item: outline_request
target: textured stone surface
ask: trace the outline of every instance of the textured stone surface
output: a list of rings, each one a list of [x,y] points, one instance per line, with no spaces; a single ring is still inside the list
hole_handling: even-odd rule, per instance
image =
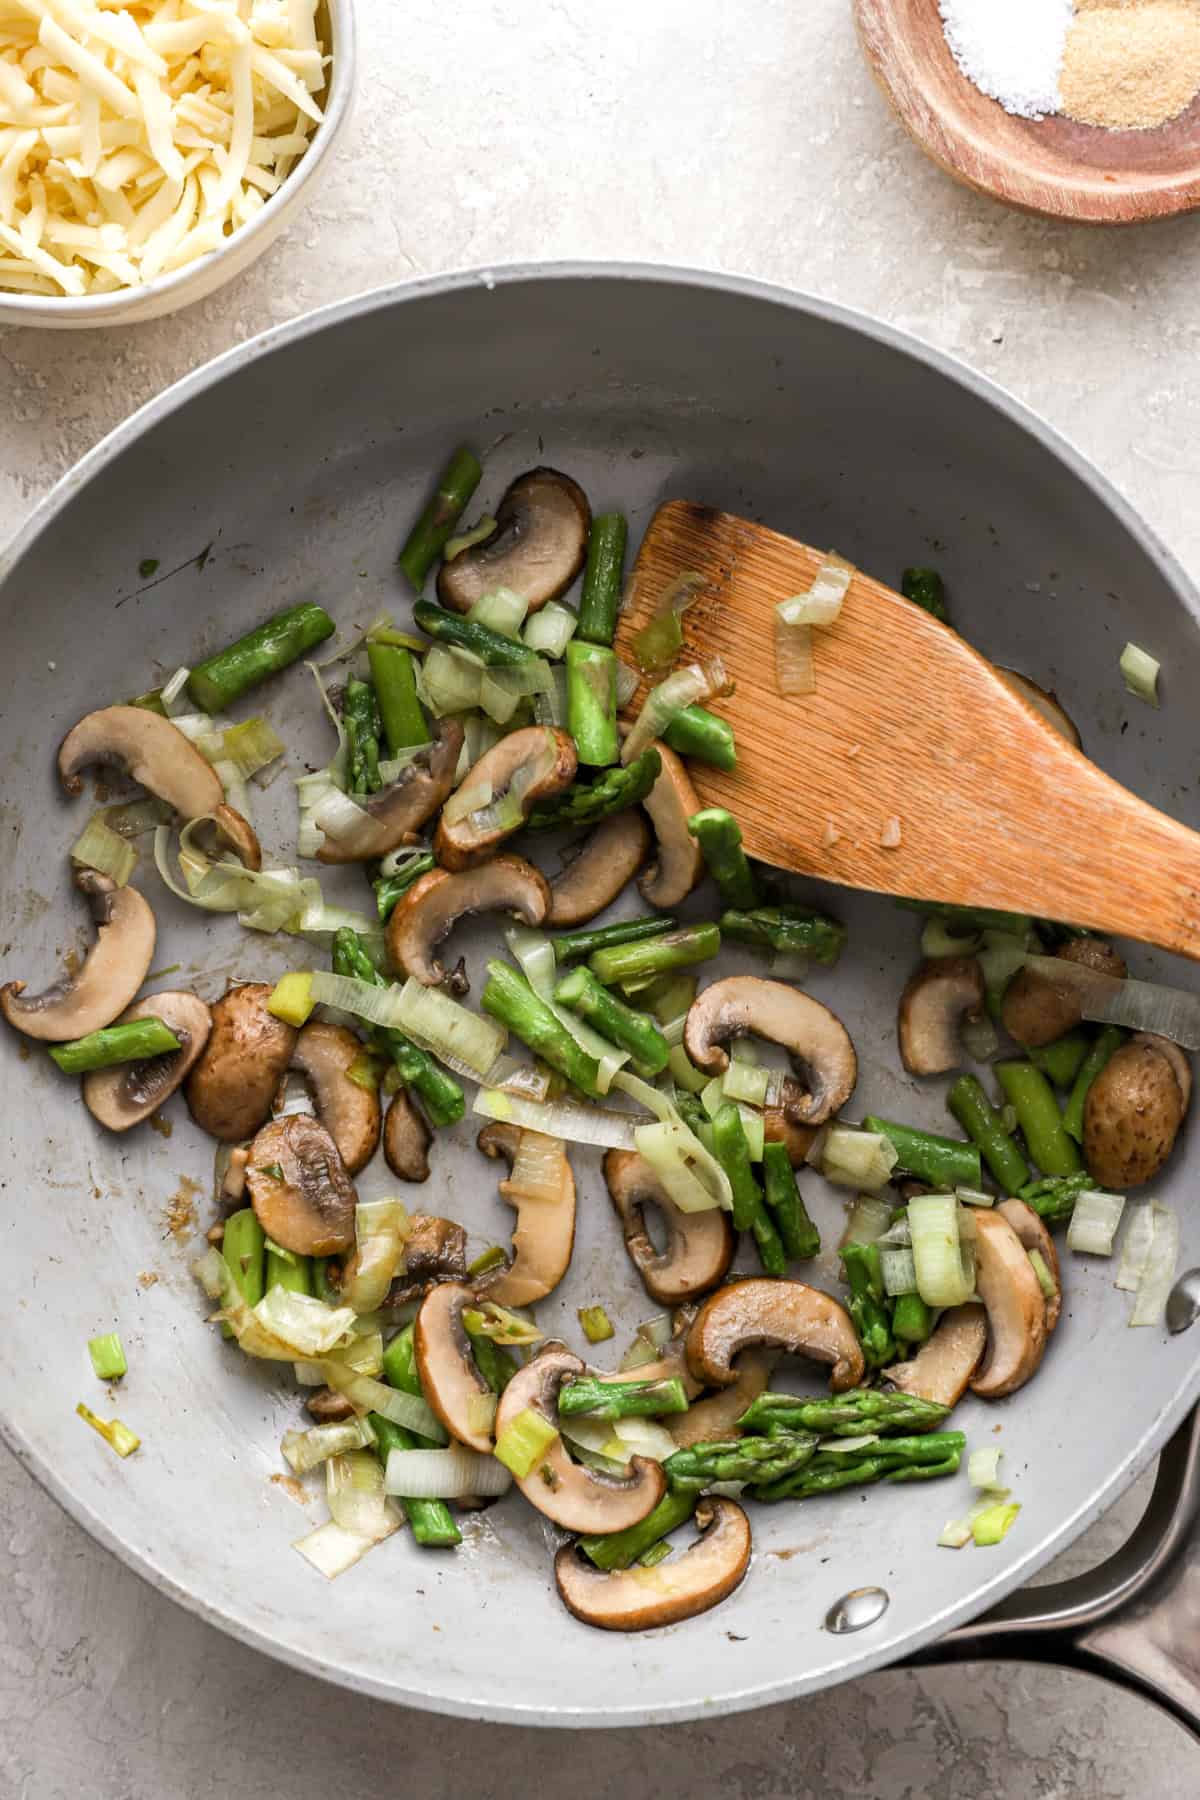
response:
[[[95,439],[179,375],[271,323],[380,282],[455,266],[552,257],[621,257],[720,267],[792,284],[886,317],[974,363],[1040,409],[1110,475],[1193,570],[1200,570],[1200,517],[1194,507],[1200,390],[1184,375],[1200,335],[1194,300],[1200,241],[1187,220],[1110,236],[1013,216],[956,189],[918,155],[886,113],[860,61],[845,0],[654,1],[466,0],[451,12],[429,0],[359,0],[362,76],[357,114],[327,186],[290,234],[241,280],[191,311],[146,327],[71,337],[0,329],[0,541]],[[577,1731],[549,1746],[513,1729],[418,1717],[328,1690],[224,1639],[162,1599],[97,1549],[0,1451],[0,1795],[20,1800],[318,1799],[334,1792],[524,1794],[533,1771],[553,1766],[555,1785],[608,1795],[823,1796],[852,1792],[887,1800],[1009,1797],[1182,1800],[1200,1787],[1200,1750],[1146,1706],[1076,1676],[997,1670],[880,1674],[855,1689],[753,1715],[617,1737]],[[1108,1553],[1136,1518],[1145,1484],[1063,1561],[1073,1570]]]

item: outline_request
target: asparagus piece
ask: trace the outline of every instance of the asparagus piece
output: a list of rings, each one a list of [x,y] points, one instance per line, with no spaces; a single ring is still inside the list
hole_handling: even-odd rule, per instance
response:
[[[326,1304],[337,1305],[339,1299],[338,1290],[330,1278],[329,1269],[330,1258],[322,1256],[313,1256],[311,1260],[313,1291],[314,1296]]]
[[[688,1520],[695,1509],[696,1497],[693,1493],[668,1491],[658,1504],[640,1523],[615,1533],[590,1535],[578,1539],[578,1546],[601,1571],[611,1572],[627,1569],[651,1547]]]
[[[526,823],[526,829],[537,831],[570,827],[589,827],[644,800],[654,786],[661,772],[661,758],[657,750],[648,749],[626,766],[611,767],[591,783],[573,783],[544,807],[534,807]]]
[[[559,1411],[565,1417],[583,1415],[608,1420],[616,1420],[629,1417],[681,1414],[688,1410],[688,1401],[682,1380],[678,1377],[645,1381],[606,1382],[588,1376],[566,1384],[559,1391]]]
[[[1029,1058],[1059,1089],[1070,1090],[1090,1052],[1093,1040],[1085,1030],[1076,1029],[1045,1046],[1028,1051]]]
[[[405,1498],[400,1501],[412,1528],[415,1541],[427,1547],[452,1547],[462,1540],[448,1508],[442,1500],[420,1500]],[[418,1398],[424,1398],[416,1364],[412,1327],[410,1323],[393,1339],[384,1352],[383,1376],[390,1386]],[[369,1415],[377,1439],[377,1452],[386,1469],[387,1456],[393,1448],[406,1450],[438,1447],[433,1441],[396,1424],[376,1412]]]
[[[537,653],[518,639],[507,637],[480,623],[426,601],[416,601],[413,610],[414,620],[421,630],[438,641],[473,653],[488,667],[514,667],[538,661]]]
[[[738,1106],[732,1102],[723,1102],[712,1122],[713,1152],[729,1178],[733,1196],[732,1222],[737,1231],[749,1230],[753,1233],[764,1270],[772,1276],[782,1276],[786,1272],[787,1260],[779,1234],[766,1209],[762,1192],[752,1170],[747,1142]]]
[[[995,1073],[1008,1101],[1014,1108],[1032,1160],[1044,1176],[1067,1176],[1080,1170],[1080,1157],[1075,1143],[1064,1129],[1063,1120],[1052,1087],[1044,1074],[1031,1063],[1022,1060],[996,1063]]]
[[[705,808],[688,820],[688,830],[697,840],[707,868],[716,883],[723,905],[746,913],[757,905],[759,897],[755,881],[743,848],[740,828],[731,814],[724,808]]]
[[[981,1084],[973,1074],[959,1076],[952,1086],[947,1097],[948,1110],[978,1147],[992,1174],[1006,1194],[1015,1194],[1030,1178],[1029,1167],[1006,1128],[999,1112],[991,1105]]]
[[[911,1292],[896,1297],[892,1310],[892,1333],[898,1345],[906,1347],[926,1341],[931,1334],[933,1327],[933,1312],[917,1292]]]
[[[646,979],[692,966],[715,957],[720,951],[721,933],[716,923],[704,922],[651,939],[603,948],[590,956],[588,966],[599,981],[608,986]]]
[[[378,877],[373,884],[379,917],[385,924],[399,899],[422,876],[435,866],[435,860],[432,854],[426,854],[414,859],[395,875]]]
[[[814,1433],[788,1433],[772,1437],[748,1437],[722,1441],[701,1442],[675,1452],[662,1465],[672,1490],[698,1493],[716,1482],[741,1481],[757,1489],[795,1474],[810,1463],[816,1451],[818,1439]]]
[[[289,1291],[306,1295],[313,1294],[313,1283],[310,1257],[283,1250],[268,1240],[266,1245],[264,1286],[267,1293],[277,1286]]]
[[[487,963],[487,981],[481,997],[481,1008],[508,1028],[538,1056],[590,1097],[598,1098],[599,1063],[578,1044],[548,1006],[535,992],[523,975],[498,959]]]
[[[808,1214],[791,1163],[787,1147],[781,1142],[768,1142],[764,1144],[762,1163],[766,1203],[772,1214],[789,1261],[810,1259],[818,1254],[820,1249],[819,1231]]]
[[[590,968],[581,965],[574,968],[555,987],[555,1000],[575,1012],[612,1043],[630,1052],[635,1073],[647,1080],[653,1079],[666,1067],[670,1056],[670,1045],[654,1022],[610,993],[596,978]]]
[[[367,648],[369,665],[383,727],[390,753],[395,756],[404,748],[429,742],[430,735],[416,692],[414,665],[410,651],[404,646],[368,641]]]
[[[886,1137],[897,1151],[901,1169],[939,1191],[949,1191],[959,1186],[980,1189],[982,1182],[980,1153],[975,1145],[869,1115],[863,1121],[864,1130]]]
[[[678,922],[671,916],[656,915],[560,934],[552,939],[557,962],[561,964],[586,958],[598,950],[659,937],[674,928]]]
[[[482,476],[481,464],[469,449],[460,446],[455,452],[440,479],[436,490],[407,537],[398,559],[401,568],[415,590],[421,592],[433,563],[441,554]]]
[[[768,1487],[756,1489],[756,1497],[766,1502],[790,1498],[801,1499],[851,1486],[883,1481],[898,1482],[933,1479],[957,1472],[965,1444],[964,1433],[951,1431],[914,1438],[885,1440],[858,1459],[819,1452],[808,1466]]]
[[[566,651],[567,686],[567,725],[576,745],[579,763],[586,766],[604,767],[618,763],[620,747],[617,734],[616,657],[612,649],[577,638],[568,643]]]
[[[904,570],[901,581],[901,594],[942,622],[948,622],[948,616],[943,579],[937,570],[926,567],[911,567]]]
[[[379,770],[379,736],[382,726],[375,694],[370,684],[351,677],[345,686],[342,714],[347,743],[348,792],[352,795],[364,795],[377,792],[381,785]]]
[[[664,741],[679,754],[729,772],[736,768],[737,760],[734,732],[728,722],[694,703],[677,713],[663,734]]]
[[[1077,1075],[1063,1115],[1064,1130],[1078,1143],[1082,1144],[1084,1112],[1088,1092],[1092,1084],[1124,1040],[1124,1034],[1118,1026],[1106,1025],[1098,1034]]]
[[[1064,1178],[1052,1178],[1033,1181],[1020,1190],[1019,1197],[1029,1205],[1049,1227],[1070,1222],[1079,1193],[1095,1190],[1095,1183],[1085,1169]]]
[[[252,1207],[246,1207],[232,1214],[225,1222],[221,1246],[222,1254],[237,1287],[247,1304],[254,1307],[264,1294],[265,1234]],[[230,1328],[223,1326],[224,1335],[232,1335]]]
[[[508,1352],[500,1346],[490,1336],[468,1332],[473,1356],[480,1373],[492,1392],[498,1395],[502,1393],[516,1370]]]
[[[431,1056],[413,1044],[400,1032],[389,1028],[378,1028],[371,1031],[369,1039],[390,1057],[404,1083],[419,1096],[433,1125],[443,1126],[455,1123],[465,1115],[465,1099],[462,1088]],[[381,986],[387,985],[386,978],[376,969],[358,935],[348,927],[334,932],[332,947],[332,965],[335,972]]]
[[[967,935],[974,931],[995,930],[1015,935],[1024,935],[1031,927],[1032,921],[1029,916],[983,908],[966,907],[952,903],[897,897],[894,903],[902,908],[925,916],[943,919],[955,929],[956,935]]]
[[[860,1387],[835,1396],[812,1399],[779,1392],[767,1392],[757,1397],[737,1422],[740,1430],[760,1432],[776,1426],[791,1431],[809,1431],[822,1436],[857,1436],[869,1433],[884,1434],[891,1432],[914,1433],[929,1429],[947,1417],[951,1409],[943,1404],[900,1392]]]
[[[847,928],[831,918],[796,905],[784,905],[725,911],[720,921],[722,933],[736,941],[784,954],[799,953],[826,967],[837,962],[847,939]]]
[[[579,614],[578,636],[594,644],[610,647],[613,640],[622,590],[627,537],[627,522],[619,512],[595,515],[591,527]]]
[[[76,1040],[50,1046],[49,1054],[63,1073],[75,1075],[179,1051],[179,1040],[164,1022],[156,1017],[144,1017],[94,1031]]]
[[[851,1244],[842,1247],[842,1260],[851,1295],[848,1309],[854,1322],[868,1367],[881,1368],[895,1358],[896,1350],[886,1306],[879,1250],[876,1244]]]
[[[212,715],[220,712],[247,691],[287,667],[334,633],[334,622],[319,605],[308,603],[277,613],[260,626],[191,670],[187,684],[189,694],[198,708]]]

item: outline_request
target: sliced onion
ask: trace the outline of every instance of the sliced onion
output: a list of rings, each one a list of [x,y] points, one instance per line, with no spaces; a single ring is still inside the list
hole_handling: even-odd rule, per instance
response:
[[[935,1307],[951,1307],[966,1303],[974,1289],[973,1258],[966,1253],[960,1237],[960,1222],[964,1215],[954,1194],[934,1194],[917,1195],[907,1204],[919,1294],[926,1304]]]
[[[285,1434],[281,1446],[282,1454],[297,1474],[304,1474],[335,1455],[340,1455],[352,1450],[369,1448],[375,1444],[375,1433],[366,1417],[356,1417],[350,1420],[316,1425],[304,1431],[291,1430]]]
[[[707,702],[711,698],[732,692],[732,685],[719,658],[713,658],[707,665],[691,664],[676,671],[651,690],[621,749],[621,763],[626,766],[667,730],[676,716],[688,706]]]
[[[1169,1208],[1153,1202],[1154,1235],[1138,1288],[1129,1323],[1131,1327],[1158,1325],[1163,1321],[1167,1302],[1174,1281],[1180,1246],[1180,1230],[1177,1216]]]
[[[473,1496],[488,1498],[503,1495],[512,1484],[512,1474],[493,1456],[483,1454],[453,1442],[447,1449],[392,1450],[388,1457],[384,1486],[387,1494],[416,1499],[458,1499]]]
[[[1148,1201],[1133,1206],[1123,1241],[1121,1257],[1114,1285],[1120,1290],[1133,1292],[1138,1289],[1145,1271],[1155,1233],[1153,1203]]]
[[[365,1537],[345,1530],[331,1519],[291,1545],[321,1574],[331,1580],[344,1573],[370,1551],[382,1539]],[[398,1517],[389,1528],[388,1536],[399,1527],[400,1521]]]
[[[1108,1257],[1112,1255],[1115,1237],[1125,1207],[1125,1197],[1091,1190],[1080,1193],[1076,1200],[1067,1233],[1067,1246],[1074,1252]]]
[[[630,1150],[635,1148],[634,1131],[639,1122],[637,1115],[562,1101],[541,1104],[495,1087],[483,1086],[476,1094],[472,1111],[483,1116],[511,1123],[574,1143]]]
[[[1072,987],[1081,1004],[1084,1018],[1096,1022],[1109,1023],[1162,1036],[1190,1050],[1200,1049],[1200,995],[1152,982],[1110,976],[1061,958],[1030,955],[1025,958],[1026,966],[1057,985]]]

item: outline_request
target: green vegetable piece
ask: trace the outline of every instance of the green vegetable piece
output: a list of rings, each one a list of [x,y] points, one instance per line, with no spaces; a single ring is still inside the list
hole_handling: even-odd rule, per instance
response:
[[[928,917],[935,917],[947,921],[959,936],[978,931],[993,930],[1015,935],[1023,935],[1031,929],[1032,921],[1029,916],[983,908],[964,907],[953,903],[896,897],[895,905]]]
[[[1007,1099],[1014,1109],[1032,1159],[1044,1176],[1066,1176],[1077,1172],[1081,1166],[1078,1148],[1066,1131],[1053,1090],[1045,1075],[1030,1062],[1010,1061],[995,1064],[995,1074]]]
[[[980,1189],[982,1185],[981,1153],[974,1144],[962,1142],[870,1115],[863,1120],[864,1130],[886,1137],[897,1151],[900,1168],[939,1191],[951,1191],[957,1187]]]
[[[1070,1221],[1078,1195],[1086,1191],[1095,1191],[1095,1183],[1086,1170],[1082,1170],[1065,1178],[1045,1178],[1029,1183],[1020,1190],[1019,1197],[1027,1203],[1050,1228]]]
[[[991,1105],[978,1079],[970,1074],[959,1077],[952,1086],[947,1097],[948,1109],[978,1147],[992,1174],[1006,1195],[1015,1194],[1030,1178],[1030,1171],[998,1111]]]
[[[265,1234],[252,1208],[247,1207],[233,1213],[225,1222],[221,1246],[222,1254],[237,1287],[247,1305],[254,1306],[263,1298],[265,1269]],[[221,1333],[228,1338],[234,1334],[228,1324],[223,1324]]]
[[[822,1437],[921,1432],[939,1424],[951,1412],[948,1406],[913,1395],[872,1388],[858,1388],[833,1396],[811,1399],[780,1392],[767,1392],[758,1397],[736,1423],[742,1431],[764,1432],[778,1428],[790,1431],[809,1431]]]
[[[629,1052],[633,1060],[634,1072],[650,1081],[667,1067],[671,1047],[653,1020],[623,1002],[605,988],[587,966],[576,966],[555,987],[555,1000],[575,1012],[594,1027],[608,1041]]]
[[[590,955],[588,966],[599,981],[606,986],[620,985],[677,971],[711,959],[719,953],[722,933],[716,923],[706,922],[691,926],[651,939],[604,948]]]
[[[430,734],[416,691],[414,666],[411,653],[408,648],[368,640],[367,651],[370,670],[389,752],[394,758],[403,748],[430,742]]]
[[[593,1306],[578,1309],[577,1314],[581,1327],[588,1342],[594,1344],[609,1340],[615,1335],[615,1329],[604,1307],[598,1304]]]
[[[656,915],[597,927],[587,927],[574,932],[562,933],[552,939],[557,963],[562,964],[587,958],[597,950],[659,937],[676,927],[677,922],[672,916]]]
[[[508,1028],[539,1057],[591,1098],[598,1098],[599,1062],[581,1048],[544,1001],[537,995],[524,976],[503,962],[492,960],[487,965],[487,981],[480,1001],[482,1009]]]
[[[95,1336],[88,1341],[88,1350],[94,1371],[99,1379],[109,1381],[119,1379],[127,1373],[127,1361],[119,1334],[115,1332]]]
[[[443,551],[481,479],[482,469],[478,459],[464,446],[458,448],[440,477],[436,490],[407,537],[398,559],[400,566],[413,588],[419,593],[423,588],[431,567]]]
[[[505,1428],[496,1440],[494,1454],[520,1481],[527,1478],[560,1435],[552,1423],[533,1407],[526,1407]]]
[[[896,1351],[886,1306],[878,1245],[849,1243],[843,1246],[842,1256],[847,1282],[851,1291],[849,1307],[868,1367],[881,1368],[894,1358]]]
[[[733,1197],[732,1223],[737,1231],[749,1230],[753,1233],[763,1268],[768,1275],[781,1276],[786,1272],[787,1261],[780,1235],[766,1209],[762,1192],[753,1174],[748,1145],[738,1105],[724,1101],[712,1122],[713,1152],[730,1180]]]
[[[414,859],[395,875],[378,877],[373,884],[380,921],[386,923],[398,901],[419,878],[436,866],[433,854],[424,854]]]
[[[698,1493],[718,1482],[742,1481],[755,1491],[796,1473],[810,1463],[816,1451],[818,1440],[815,1434],[783,1432],[771,1437],[752,1437],[700,1442],[676,1452],[663,1463],[671,1490]]]
[[[358,796],[377,792],[381,785],[379,770],[380,753],[379,738],[382,727],[374,690],[370,684],[351,677],[345,686],[342,712],[347,748],[348,793]]]
[[[498,1395],[502,1393],[515,1372],[515,1366],[508,1351],[503,1348],[489,1336],[468,1331],[472,1351],[477,1367],[491,1391]]]
[[[692,704],[678,712],[664,731],[663,740],[680,755],[731,772],[738,766],[734,731],[727,722],[698,705]]]
[[[603,1572],[612,1572],[627,1569],[654,1545],[689,1519],[695,1509],[696,1497],[695,1493],[668,1490],[656,1507],[639,1523],[619,1532],[583,1536],[578,1541],[578,1548]]]
[[[308,1256],[286,1251],[268,1240],[266,1244],[264,1285],[267,1293],[277,1286],[296,1293],[310,1296],[313,1292],[311,1261]]]
[[[648,749],[626,766],[614,765],[590,783],[573,782],[545,807],[534,807],[526,822],[526,829],[538,831],[570,827],[589,827],[646,799],[661,773],[661,756],[657,750]]]
[[[917,1292],[897,1296],[892,1309],[892,1333],[898,1345],[905,1348],[926,1341],[932,1332],[934,1316],[932,1311]]]
[[[1087,1032],[1077,1028],[1049,1045],[1029,1050],[1029,1058],[1059,1089],[1070,1090],[1092,1047],[1093,1040]]]
[[[187,684],[189,695],[200,710],[217,715],[243,694],[283,670],[333,634],[335,626],[328,614],[315,603],[306,603],[276,614],[245,636],[192,669]]]
[[[722,903],[728,909],[746,912],[754,908],[759,898],[756,884],[742,844],[740,828],[732,815],[725,808],[711,807],[702,810],[688,819],[688,829],[699,845],[707,868],[716,883]]]
[[[449,1509],[443,1501],[405,1498],[399,1501],[411,1525],[415,1541],[425,1547],[453,1547],[462,1540]],[[384,1351],[383,1374],[388,1385],[418,1398],[424,1398],[416,1365],[413,1327],[410,1323],[394,1338]],[[433,1441],[396,1424],[382,1415],[372,1412],[369,1417],[376,1434],[376,1451],[385,1468],[390,1451],[438,1447]]]
[[[836,964],[847,941],[847,928],[838,921],[800,906],[785,904],[777,906],[763,906],[748,910],[732,909],[725,912],[720,920],[722,933],[732,939],[780,954],[804,954],[823,967]]]
[[[49,1047],[49,1055],[64,1073],[75,1075],[178,1051],[180,1047],[179,1040],[160,1018],[146,1017],[97,1030],[79,1039]]]
[[[579,763],[586,766],[605,767],[616,764],[619,758],[616,689],[617,660],[612,650],[576,637],[566,647],[567,689],[567,725],[576,745]]]
[[[820,1248],[819,1231],[808,1214],[794,1173],[786,1146],[778,1142],[766,1142],[763,1147],[762,1167],[766,1202],[778,1230],[788,1261],[807,1260],[818,1255]]]
[[[937,570],[925,567],[911,567],[903,571],[901,583],[901,594],[943,623],[949,622],[943,579]]]
[[[614,512],[594,516],[591,526],[579,613],[578,636],[595,645],[612,646],[624,580],[624,566],[627,538],[627,525],[623,515]]]
[[[682,1380],[678,1377],[646,1381],[607,1382],[586,1376],[564,1385],[559,1392],[559,1410],[563,1417],[585,1416],[608,1420],[636,1417],[682,1414],[688,1410],[688,1401]]]
[[[1098,1034],[1076,1076],[1063,1116],[1063,1128],[1076,1143],[1082,1144],[1084,1115],[1087,1096],[1093,1082],[1104,1069],[1124,1040],[1124,1033],[1116,1026],[1106,1025]]]
[[[536,662],[539,654],[518,639],[505,636],[480,623],[426,601],[417,601],[413,608],[414,620],[421,630],[439,642],[474,653],[488,667],[518,667]]]
[[[864,1450],[860,1458],[827,1452],[817,1452],[808,1466],[770,1486],[756,1490],[756,1497],[765,1501],[806,1498],[847,1487],[883,1481],[894,1482],[934,1479],[957,1472],[966,1441],[963,1432],[931,1432],[921,1437],[887,1439]]]
[[[370,1041],[390,1057],[403,1082],[418,1095],[434,1126],[444,1126],[460,1121],[465,1114],[465,1097],[461,1086],[428,1054],[414,1045],[401,1032],[388,1028],[375,1028],[370,1034]],[[388,985],[386,978],[377,970],[358,934],[347,927],[334,932],[332,947],[333,972],[381,986]]]
[[[140,578],[147,580],[154,576],[160,566],[160,558],[143,558],[138,565],[138,573]]]

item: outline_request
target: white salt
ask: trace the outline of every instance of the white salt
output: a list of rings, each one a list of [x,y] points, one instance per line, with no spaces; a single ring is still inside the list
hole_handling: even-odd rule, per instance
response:
[[[945,36],[960,70],[986,95],[995,99],[1011,114],[1037,120],[1060,109],[1059,84],[1066,39],[1073,15],[1073,0],[938,0]]]

